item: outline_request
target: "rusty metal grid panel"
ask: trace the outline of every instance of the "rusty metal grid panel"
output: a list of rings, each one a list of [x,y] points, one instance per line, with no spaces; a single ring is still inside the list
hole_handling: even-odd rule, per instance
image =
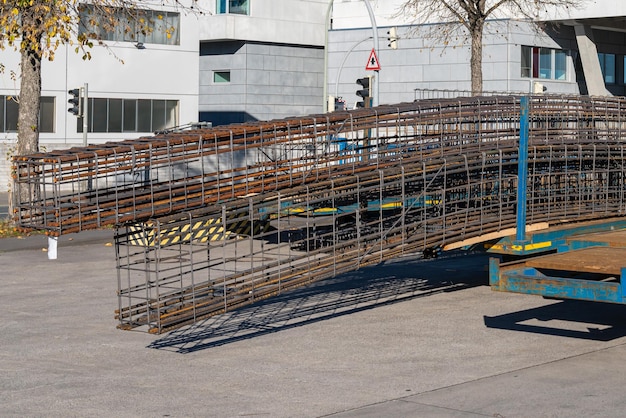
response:
[[[266,193],[377,169],[387,169],[401,164],[406,166],[437,157],[444,158],[478,151],[487,152],[516,146],[519,134],[519,96],[493,96],[424,101],[305,117],[159,135],[142,139],[32,155],[15,157],[16,218],[21,227],[44,229],[55,235],[163,216],[259,193]],[[624,127],[624,98],[594,98],[575,96],[532,96],[530,106],[530,146],[562,145],[581,146],[622,143]]]
[[[44,229],[56,235],[163,216],[252,194],[269,192],[369,170],[394,166],[417,158],[426,159],[434,155],[458,154],[468,148],[490,149],[515,144],[518,129],[519,107],[516,97],[487,97],[419,102],[307,117],[165,134],[133,140],[13,158],[15,173],[16,218],[21,227]]]
[[[378,251],[371,252],[372,243],[379,240],[384,228],[376,218],[378,211],[367,206],[368,199],[386,177],[377,175],[323,182],[311,187],[305,186],[261,198],[248,198],[189,214],[187,218],[166,218],[150,221],[150,228],[169,240],[138,240],[133,236],[139,228],[131,224],[116,232],[116,243],[120,278],[118,319],[122,328],[144,327],[153,332],[160,332],[279,293],[288,289],[380,261]],[[196,226],[218,218],[226,233],[214,239],[198,239],[197,235],[187,234]],[[385,246],[396,247],[400,226],[396,225]],[[389,176],[389,187],[400,188],[401,176]],[[427,210],[422,206],[406,211],[411,213]],[[180,231],[179,239],[172,239],[172,231]],[[422,184],[423,174],[415,173],[416,179]],[[414,215],[416,219],[423,219],[426,215]],[[144,229],[144,236],[152,234]]]
[[[440,247],[515,228],[517,181],[517,148],[509,148],[486,152],[476,150],[457,156],[435,157],[417,164],[375,170],[231,201],[175,216],[156,218],[147,222],[140,228],[134,223],[118,229],[116,234],[120,305],[116,314],[122,329],[137,328],[159,333],[196,322],[204,318],[251,303],[308,283],[415,252],[436,252]],[[533,146],[534,162],[529,171],[528,210],[530,222],[573,222],[613,215],[623,207],[625,183],[623,161],[624,145],[574,147],[573,145]]]

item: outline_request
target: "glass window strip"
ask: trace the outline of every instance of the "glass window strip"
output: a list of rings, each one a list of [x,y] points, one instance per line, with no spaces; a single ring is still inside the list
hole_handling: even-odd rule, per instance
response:
[[[17,132],[18,117],[19,107],[18,102],[12,96],[0,95],[0,99],[2,103],[0,106],[0,132],[4,133]],[[39,128],[39,133],[54,133],[55,129],[55,97],[43,96],[40,99]]]
[[[93,133],[149,132],[153,132],[173,127],[178,125],[178,116],[179,100],[147,99],[90,98],[88,132]],[[82,118],[77,118],[77,132],[82,134]],[[116,111],[110,111],[113,107]]]
[[[171,45],[180,45],[180,14],[176,12],[142,9],[136,9],[134,12],[138,15],[134,18],[129,16],[128,10],[119,8],[114,11],[113,20],[117,22],[114,27],[106,28],[102,24],[98,24],[96,16],[96,12],[94,12],[94,6],[86,4],[80,4],[79,33],[84,34],[91,38],[99,38],[109,41],[136,42]],[[140,16],[152,23],[152,30],[146,32],[142,32],[142,28],[137,27],[136,20]]]
[[[598,53],[598,57],[600,65],[601,70],[605,84],[616,84],[616,58],[615,54],[605,53]]]
[[[520,74],[522,78],[531,78],[557,80],[568,80],[568,58],[570,55],[567,50],[562,50],[549,48],[521,46]]]

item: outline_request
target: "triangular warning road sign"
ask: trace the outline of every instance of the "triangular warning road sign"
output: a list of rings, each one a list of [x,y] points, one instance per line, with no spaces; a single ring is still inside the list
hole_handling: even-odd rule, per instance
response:
[[[368,60],[365,70],[368,70],[379,71],[381,68],[374,48],[372,48]]]

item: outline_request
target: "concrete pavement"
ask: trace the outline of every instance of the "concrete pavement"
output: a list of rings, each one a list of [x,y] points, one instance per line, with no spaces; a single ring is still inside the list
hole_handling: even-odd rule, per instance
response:
[[[423,262],[415,256],[334,278],[163,336],[117,330],[112,311],[117,307],[115,255],[106,230],[95,240],[60,241],[57,260],[49,261],[38,242],[17,246],[0,239],[0,416],[232,417],[249,416],[286,417],[472,417],[481,416],[516,417],[623,416],[626,403],[622,386],[626,372],[626,312],[622,306],[548,300],[539,297],[492,292],[487,286],[486,257],[481,254]]]

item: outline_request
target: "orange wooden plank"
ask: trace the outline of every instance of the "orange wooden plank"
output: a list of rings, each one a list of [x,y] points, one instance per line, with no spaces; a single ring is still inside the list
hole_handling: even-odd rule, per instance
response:
[[[594,273],[620,276],[622,267],[626,267],[626,248],[602,247],[590,247],[584,249],[555,254],[548,255],[531,259],[525,261],[526,266],[537,268],[559,270],[573,272],[579,272]]]

